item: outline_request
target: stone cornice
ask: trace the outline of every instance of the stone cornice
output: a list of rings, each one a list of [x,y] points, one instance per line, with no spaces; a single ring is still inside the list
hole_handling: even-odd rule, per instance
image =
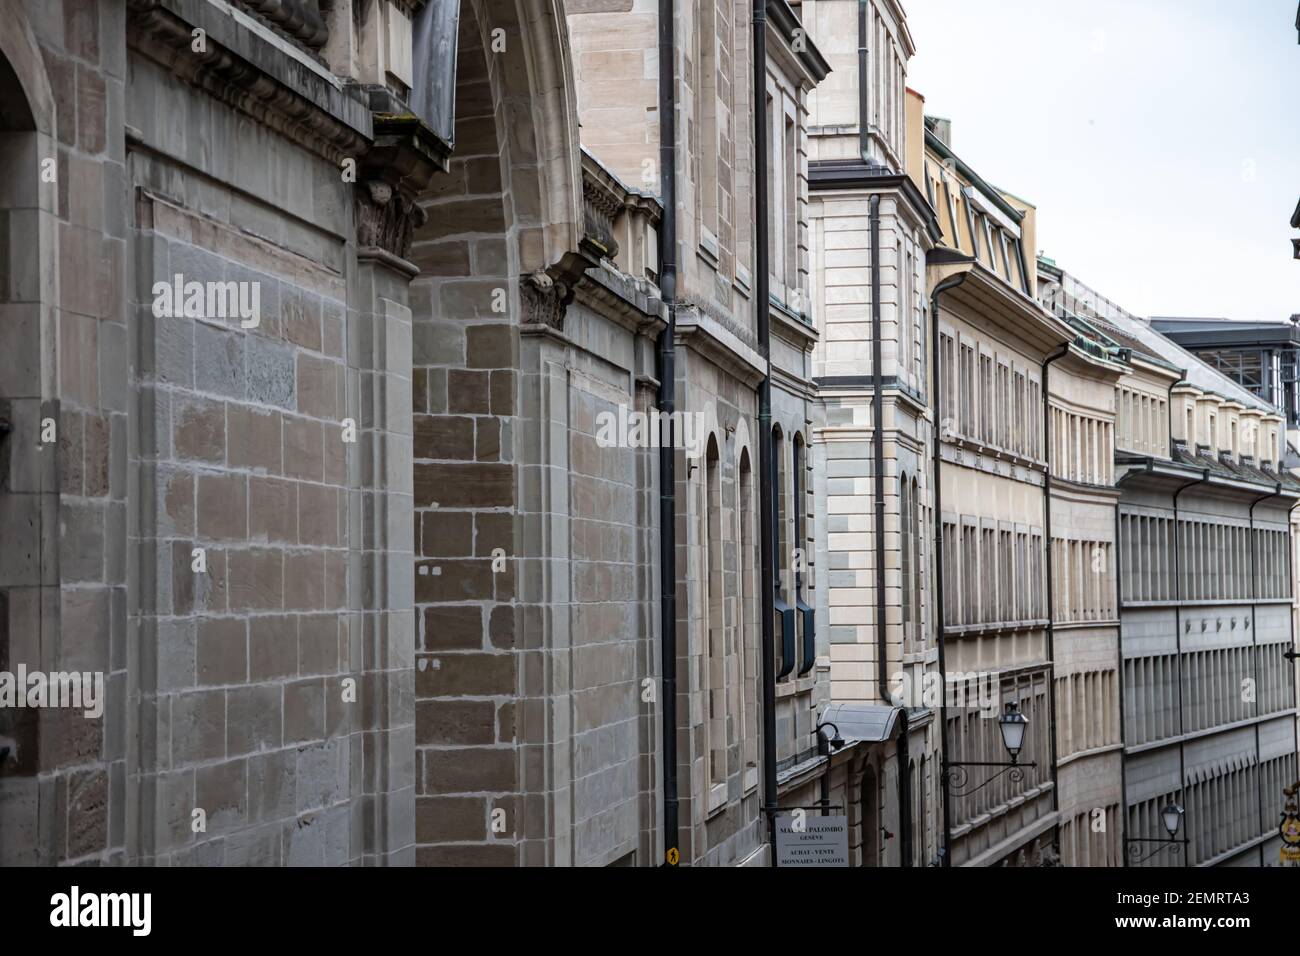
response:
[[[266,39],[202,0],[128,0],[128,43],[131,49],[169,69],[176,76],[335,164],[368,152],[373,128],[369,111],[340,81],[322,69],[295,68],[295,61]],[[203,29],[203,49],[195,51],[193,29]]]

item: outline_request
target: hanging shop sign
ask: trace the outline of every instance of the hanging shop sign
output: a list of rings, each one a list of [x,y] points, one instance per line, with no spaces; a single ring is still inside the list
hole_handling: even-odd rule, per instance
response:
[[[776,850],[778,867],[818,868],[823,867],[848,867],[848,832],[847,817],[843,815],[814,815],[797,812],[792,814],[779,814],[776,819]]]

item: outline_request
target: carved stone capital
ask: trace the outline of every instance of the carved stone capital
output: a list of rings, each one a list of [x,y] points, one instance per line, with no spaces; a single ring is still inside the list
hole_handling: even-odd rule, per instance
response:
[[[427,215],[419,204],[382,179],[371,179],[357,185],[353,195],[357,243],[361,248],[372,247],[379,248],[403,259],[408,258],[414,230],[424,223]]]
[[[593,257],[587,250],[566,253],[560,260],[544,270],[540,269],[521,277],[520,284],[523,309],[522,322],[546,325],[556,329],[562,329],[565,310],[573,300],[578,286],[584,279],[587,269],[599,264],[599,260]]]
[[[425,222],[427,215],[416,200],[437,172],[446,168],[447,147],[415,116],[382,114],[375,117],[375,143],[362,159],[354,195],[355,220],[358,246],[377,247],[403,259],[408,258],[414,232]]]
[[[520,284],[523,313],[522,322],[526,324],[541,324],[557,329],[562,329],[565,309],[573,297],[573,289],[563,281],[557,282],[544,269],[522,276]]]

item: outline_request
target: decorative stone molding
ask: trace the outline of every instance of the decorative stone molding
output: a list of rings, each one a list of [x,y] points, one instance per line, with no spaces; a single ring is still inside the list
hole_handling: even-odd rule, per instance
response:
[[[329,31],[321,9],[322,5],[333,7],[332,0],[325,0],[324,4],[319,0],[230,0],[234,6],[239,7],[316,54],[325,46],[329,37]]]
[[[619,246],[614,234],[614,220],[623,209],[625,194],[606,178],[598,175],[588,160],[588,155],[584,153],[583,161],[583,184],[584,242],[589,244],[597,257],[613,260],[618,254]]]
[[[337,78],[320,76],[318,90],[300,91],[250,60],[251,48],[237,53],[218,40],[211,28],[207,32],[205,50],[194,50],[192,29],[216,25],[188,22],[159,0],[128,0],[128,44],[132,49],[169,69],[172,73],[260,123],[337,164],[346,158],[361,156],[369,147],[369,115],[362,104],[343,90]],[[266,43],[267,59],[275,59],[275,48]]]

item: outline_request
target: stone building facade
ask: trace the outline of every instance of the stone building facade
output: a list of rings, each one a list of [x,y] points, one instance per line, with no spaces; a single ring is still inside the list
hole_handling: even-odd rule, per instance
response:
[[[1272,793],[1296,769],[1291,507],[1300,488],[1280,467],[1279,417],[1153,343],[1150,330],[1034,256],[1034,209],[966,167],[905,79],[914,41],[896,0],[13,0],[0,20],[0,552],[0,682],[21,671],[103,678],[95,703],[13,707],[0,692],[0,865],[769,865],[776,821],[795,811],[844,813],[851,865],[1113,864],[1164,798],[1184,801],[1195,864],[1266,860]],[[1019,775],[956,782],[962,763],[1003,760],[996,719],[1011,702],[1031,720]]]
[[[827,654],[809,602],[816,584],[812,467],[806,151],[807,96],[828,68],[789,5],[767,3],[767,159],[754,163],[749,10],[675,11],[674,83],[685,161],[677,164],[676,405],[707,424],[698,449],[676,454],[678,743],[682,828],[664,835],[656,447],[607,434],[608,421],[654,411],[657,345],[669,316],[659,289],[661,182],[642,163],[657,152],[657,8],[484,0],[289,0],[69,0],[21,4],[3,25],[5,137],[16,184],[4,213],[11,228],[6,361],[4,526],[17,543],[3,571],[3,666],[105,673],[105,714],[92,720],[60,708],[4,715],[0,815],[4,862],[512,865],[639,864],[764,862],[769,839],[759,789],[759,489],[779,483],[775,598],[801,611],[778,636],[780,799],[802,806],[818,798],[816,715],[829,699]],[[778,464],[765,482],[760,467],[755,385],[771,374]],[[754,170],[772,170],[773,247],[756,255],[751,201]],[[772,263],[772,361],[757,348],[753,274]],[[601,122],[623,109],[650,125]],[[610,61],[634,73],[610,84]]]
[[[809,92],[825,77],[828,67],[811,33],[784,2],[767,4],[765,110],[754,109],[754,36],[749,5],[711,1],[675,10],[672,95],[676,108],[675,216],[674,393],[676,409],[699,425],[698,456],[678,455],[675,468],[677,598],[675,639],[678,725],[677,786],[680,796],[676,849],[683,864],[761,864],[770,858],[762,782],[760,617],[766,588],[779,608],[805,609],[821,572],[812,544],[816,515],[808,428],[813,419],[812,347],[817,337],[807,313],[809,275],[806,142]],[[573,5],[567,19],[574,49],[583,146],[622,178],[659,189],[661,92],[655,58],[660,37],[658,4],[638,1],[624,5]],[[783,805],[811,805],[825,757],[819,755],[813,725],[830,698],[821,628],[800,612],[780,616],[774,639],[777,779]],[[759,449],[758,385],[771,374],[773,458],[769,482],[774,509],[773,582],[760,580],[759,491],[765,480]],[[770,206],[768,255],[757,257],[753,195],[755,174],[765,174]],[[767,261],[771,350],[760,352],[755,271]],[[765,122],[768,151],[755,165],[755,124]]]
[[[15,190],[5,204],[12,231],[5,366],[5,534],[3,668],[106,673],[105,713],[93,719],[63,708],[4,713],[0,814],[4,862],[404,864],[607,862],[650,851],[656,834],[652,745],[638,674],[653,675],[648,607],[653,474],[640,450],[593,453],[592,410],[645,399],[651,342],[663,323],[654,276],[656,199],[624,184],[580,149],[566,25],[558,4],[157,0],[17,4],[3,22],[5,114]],[[438,78],[415,37],[459,40],[456,75]],[[451,87],[456,117],[427,105]]]
[[[805,17],[826,40],[833,73],[815,95],[810,172],[813,195],[814,316],[821,338],[814,356],[819,401],[815,448],[827,512],[819,547],[829,567],[818,590],[818,609],[827,619],[834,719],[882,728],[863,737],[853,771],[858,797],[850,801],[861,813],[864,865],[928,865],[938,850],[934,827],[937,783],[935,709],[923,699],[926,677],[937,672],[937,646],[932,632],[929,528],[932,432],[925,301],[925,256],[939,236],[935,215],[916,185],[923,132],[920,98],[904,87],[906,64],[915,48],[899,5],[816,0],[805,4]]]
[[[1291,513],[1300,497],[1300,483],[1281,465],[1285,427],[1283,415],[1054,264],[1041,263],[1039,293],[1052,310],[1090,325],[1111,349],[1125,349],[1131,370],[1116,389],[1115,472],[1123,712],[1124,834],[1128,839],[1128,865],[1277,866],[1282,792],[1297,776],[1296,681],[1294,654],[1294,573]],[[1140,842],[1165,837],[1159,813],[1171,801],[1184,808],[1185,862],[1181,847]]]

